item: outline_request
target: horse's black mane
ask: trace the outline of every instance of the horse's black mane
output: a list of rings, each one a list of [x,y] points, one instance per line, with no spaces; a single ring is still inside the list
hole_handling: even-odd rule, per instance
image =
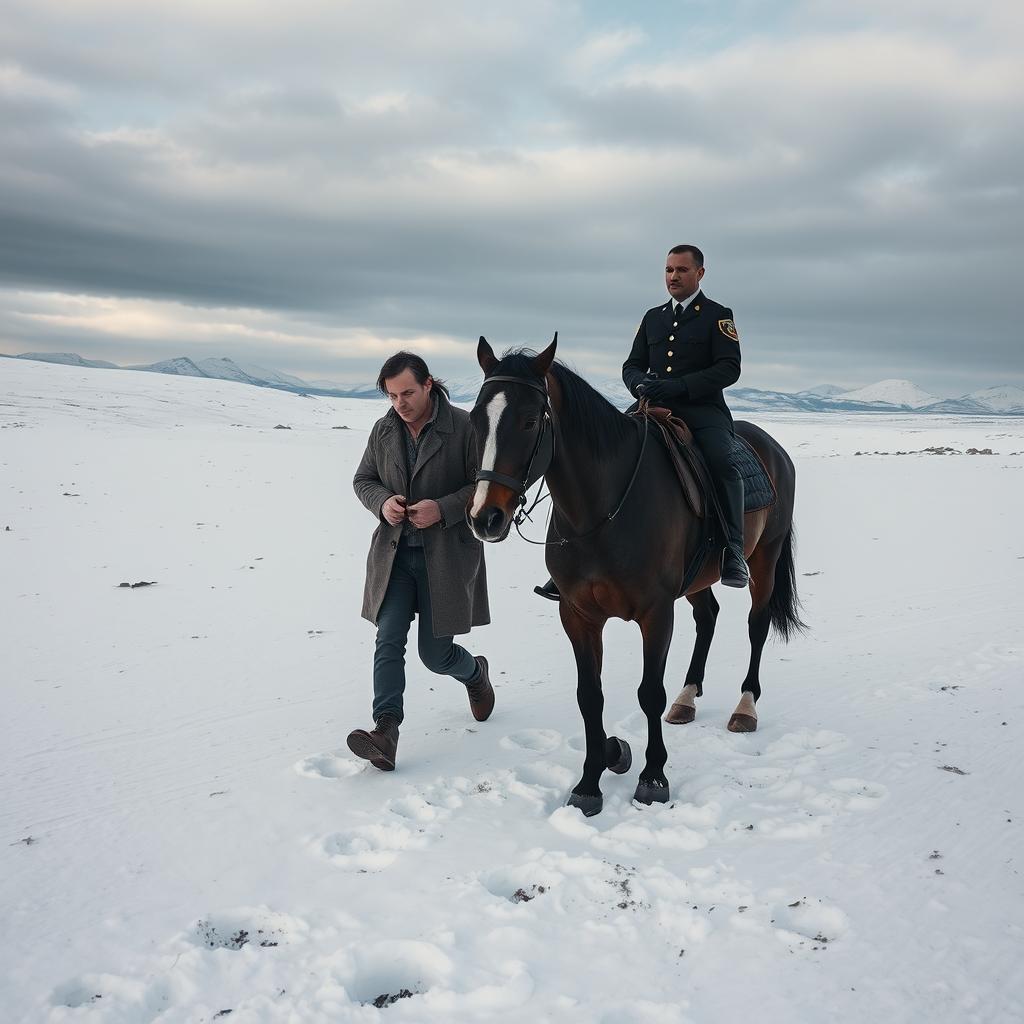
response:
[[[563,432],[580,435],[599,452],[602,448],[635,437],[637,428],[633,418],[625,416],[583,378],[562,362],[557,360],[551,364],[550,371],[557,381],[564,399],[564,410],[559,424]],[[522,348],[504,352],[494,372],[510,376],[535,377],[532,365],[536,352]]]

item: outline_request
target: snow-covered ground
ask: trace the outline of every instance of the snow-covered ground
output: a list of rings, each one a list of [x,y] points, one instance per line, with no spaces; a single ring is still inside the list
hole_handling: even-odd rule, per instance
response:
[[[382,403],[307,398],[225,382],[4,360],[0,365],[0,721],[0,1018],[6,1022],[440,1022],[459,1021],[602,1022],[1009,1022],[1024,1019],[1021,750],[1024,733],[1024,543],[1018,533],[1024,493],[1024,419],[776,414],[761,419],[798,462],[799,579],[810,635],[766,650],[758,733],[734,736],[724,729],[747,663],[746,595],[727,591],[696,724],[666,728],[673,802],[643,809],[630,803],[637,774],[604,777],[605,812],[589,820],[561,805],[583,762],[573,660],[554,607],[529,593],[544,576],[540,551],[514,539],[487,549],[494,622],[467,641],[490,659],[498,697],[493,718],[477,726],[458,683],[426,674],[413,655],[397,772],[383,775],[348,756],[344,735],[368,722],[372,627],[357,617],[371,520],[352,495],[349,479]],[[643,753],[644,723],[636,705],[640,644],[635,626],[613,622],[606,631],[606,725]],[[668,678],[672,698],[689,659],[693,623],[681,602]],[[924,452],[975,447],[993,455]]]

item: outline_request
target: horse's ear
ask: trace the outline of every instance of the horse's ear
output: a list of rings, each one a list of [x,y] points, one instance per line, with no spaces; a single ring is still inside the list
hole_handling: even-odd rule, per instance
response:
[[[498,360],[486,339],[481,335],[479,339],[477,354],[478,361],[485,375],[493,370],[497,364]]]
[[[557,345],[557,332],[555,332],[552,342],[548,347],[533,359],[532,363],[532,367],[534,371],[538,376],[543,378],[547,373],[554,359]]]

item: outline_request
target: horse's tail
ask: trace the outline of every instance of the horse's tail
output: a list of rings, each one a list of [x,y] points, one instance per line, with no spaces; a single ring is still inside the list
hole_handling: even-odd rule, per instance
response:
[[[796,573],[794,553],[795,545],[795,531],[792,523],[784,538],[780,554],[775,567],[773,586],[768,605],[771,624],[783,641],[788,642],[795,633],[806,631],[808,627],[802,620],[799,614],[801,607],[796,587]]]

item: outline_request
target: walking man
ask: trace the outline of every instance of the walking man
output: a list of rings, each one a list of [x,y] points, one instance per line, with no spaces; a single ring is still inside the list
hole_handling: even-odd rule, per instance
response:
[[[383,771],[393,770],[404,711],[405,653],[411,621],[418,614],[418,651],[424,666],[435,673],[451,676],[465,686],[472,714],[477,721],[486,721],[496,701],[486,657],[472,655],[452,638],[489,621],[483,545],[472,535],[466,520],[466,507],[474,489],[478,460],[468,413],[452,406],[444,383],[432,377],[422,357],[401,351],[384,362],[376,384],[391,403],[391,410],[375,423],[352,484],[358,499],[380,521],[371,539],[361,615],[378,626],[373,665],[373,730],[355,729],[346,740],[351,751]]]

